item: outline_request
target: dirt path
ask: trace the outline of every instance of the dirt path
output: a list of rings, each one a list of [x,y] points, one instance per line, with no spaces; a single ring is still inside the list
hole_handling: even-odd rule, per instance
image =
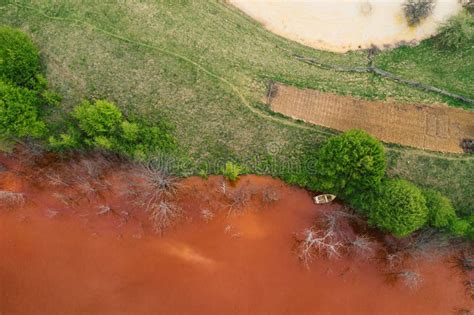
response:
[[[462,139],[474,139],[474,112],[467,111],[441,105],[431,105],[401,104],[386,102],[377,102],[360,100],[352,97],[340,96],[308,89],[304,90],[277,84],[273,86],[275,91],[269,101],[272,110],[290,117],[341,131],[356,128],[363,129],[385,142],[435,151],[454,153],[464,152],[460,146]]]
[[[336,260],[317,258],[307,270],[296,257],[294,233],[309,228],[321,213],[336,210],[339,206],[315,206],[307,192],[267,177],[244,176],[236,186],[228,185],[227,190],[245,189],[252,192],[252,197],[246,205],[230,213],[222,192],[222,177],[212,177],[208,180],[191,178],[184,181],[176,198],[186,214],[178,224],[160,237],[152,233],[147,216],[127,193],[133,173],[116,165],[102,166],[106,163],[95,159],[78,161],[74,164],[20,166],[19,162],[32,163],[21,155],[10,158],[0,156],[0,161],[11,170],[0,174],[0,190],[25,193],[26,206],[0,210],[0,252],[5,253],[0,260],[0,313],[5,314],[335,314],[385,314],[389,315],[420,314],[449,314],[456,308],[474,308],[462,285],[463,276],[443,260],[419,261],[414,267],[421,272],[424,281],[419,288],[410,291],[400,282],[387,282],[383,264],[376,260],[363,260],[346,257]],[[269,204],[262,203],[261,194],[266,188],[276,192],[279,200]],[[100,191],[90,190],[86,174],[93,174],[106,188]],[[108,205],[113,211],[100,215],[102,205]],[[202,216],[203,209],[209,210],[214,216]],[[100,187],[96,181],[91,187]]]
[[[19,9],[25,9],[34,11],[37,15],[51,20],[64,22],[76,27],[89,27],[92,29],[123,42],[132,44],[147,48],[173,57],[181,60],[201,70],[208,75],[220,81],[230,88],[241,100],[242,104],[252,113],[266,120],[290,127],[299,129],[310,130],[324,136],[331,136],[334,134],[308,124],[299,124],[287,119],[274,116],[252,105],[248,99],[243,95],[242,91],[228,80],[211,71],[188,57],[177,54],[172,51],[168,51],[156,46],[152,45],[126,37],[120,35],[103,29],[93,24],[77,19],[63,18],[49,15],[42,11],[34,7],[26,5],[21,5],[17,3],[12,3],[1,8],[5,8],[13,6]],[[428,156],[432,158],[447,160],[473,160],[474,157],[466,156],[450,156],[440,155],[435,153],[425,152],[417,150],[412,153],[416,155]],[[406,152],[407,148],[385,148],[389,151],[401,151]]]
[[[368,48],[373,44],[381,48],[390,47],[403,41],[407,42],[418,41],[433,35],[441,23],[462,8],[458,0],[447,0],[437,1],[432,15],[416,27],[410,27],[404,17],[402,5],[406,0],[352,0],[295,1],[275,0],[227,0],[232,4],[262,24],[266,28],[274,33],[317,49],[339,52]]]

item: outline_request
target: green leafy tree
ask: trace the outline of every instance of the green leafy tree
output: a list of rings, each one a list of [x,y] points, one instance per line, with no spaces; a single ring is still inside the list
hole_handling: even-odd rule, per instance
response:
[[[315,176],[311,185],[315,189],[326,192],[330,192],[342,197],[349,199],[362,192],[376,190],[380,185],[381,180],[384,175],[386,167],[386,162],[384,149],[381,143],[373,137],[361,130],[351,130],[340,135],[330,138],[319,151],[318,162]]]
[[[450,200],[437,191],[430,189],[426,189],[422,191],[425,201],[429,211],[428,214],[428,224],[433,227],[438,228],[444,228],[450,225],[452,221],[456,218],[455,210]]]
[[[370,203],[368,214],[368,223],[390,233],[398,237],[403,237],[422,227],[426,222],[428,218],[428,210],[425,199],[420,190],[413,184],[405,180],[398,179],[394,180],[388,180],[384,181],[379,191]]]
[[[5,82],[21,86],[30,86],[31,83],[35,81],[35,77],[40,73],[40,64],[39,51],[28,36],[19,30],[8,27],[0,27],[0,78]]]
[[[28,89],[8,84],[0,80],[0,133],[7,136],[16,137],[26,137],[39,138],[43,136],[46,130],[46,126],[40,115],[40,111],[42,103],[36,92],[28,90]]]

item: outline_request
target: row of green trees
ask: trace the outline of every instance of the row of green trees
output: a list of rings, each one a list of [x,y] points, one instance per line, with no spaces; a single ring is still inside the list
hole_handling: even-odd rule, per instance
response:
[[[176,149],[176,142],[169,132],[169,126],[164,123],[149,124],[143,119],[126,117],[115,104],[104,100],[85,101],[78,105],[69,113],[63,113],[63,117],[54,123],[49,114],[53,110],[62,112],[58,105],[61,98],[47,89],[47,82],[41,73],[40,59],[38,50],[28,37],[20,31],[2,26],[0,30],[0,120],[0,136],[12,138],[32,138],[41,141],[51,149],[59,151],[78,149],[101,149],[119,153],[138,160],[145,160],[153,157],[159,152],[170,152]],[[312,189],[334,193],[352,205],[368,218],[370,224],[401,237],[427,225],[439,229],[446,229],[457,235],[474,235],[473,229],[469,221],[458,218],[449,199],[436,191],[420,189],[410,182],[400,179],[390,179],[386,177],[386,159],[384,149],[380,142],[361,130],[353,130],[332,138],[318,151],[318,165],[316,173],[309,185]],[[228,163],[222,173],[234,181],[241,170],[235,165]]]
[[[310,186],[316,190],[333,193],[352,205],[362,214],[367,216],[369,224],[391,233],[399,237],[403,237],[425,226],[447,230],[458,236],[474,236],[474,230],[469,220],[458,218],[449,199],[439,192],[429,189],[421,189],[412,183],[402,179],[390,179],[386,177],[386,159],[383,145],[377,140],[362,130],[352,130],[328,140],[318,152],[318,163],[316,173]]]
[[[135,118],[126,118],[116,105],[105,100],[85,101],[75,107],[71,113],[63,114],[64,118],[58,122],[52,123],[48,113],[52,111],[62,112],[58,106],[60,100],[59,96],[47,90],[47,80],[42,76],[39,52],[28,36],[21,31],[7,27],[0,27],[0,108],[0,136],[11,139],[18,138],[30,138],[42,141],[51,149],[60,151],[78,149],[103,149],[125,155],[138,160],[146,160],[163,151],[169,152],[175,149],[176,145],[174,138],[170,135],[170,126],[162,121],[152,125],[143,119]]]

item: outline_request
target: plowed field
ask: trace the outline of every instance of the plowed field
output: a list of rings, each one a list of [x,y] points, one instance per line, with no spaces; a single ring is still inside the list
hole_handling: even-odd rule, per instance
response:
[[[362,100],[351,97],[342,96],[306,89],[304,90],[278,84],[274,86],[272,96],[269,101],[272,110],[294,118],[341,131],[357,128],[363,129],[384,142],[393,143],[435,151],[455,153],[462,153],[463,151],[460,145],[462,139],[474,139],[474,112],[463,110],[442,105],[433,105],[407,104],[387,102],[378,102]]]

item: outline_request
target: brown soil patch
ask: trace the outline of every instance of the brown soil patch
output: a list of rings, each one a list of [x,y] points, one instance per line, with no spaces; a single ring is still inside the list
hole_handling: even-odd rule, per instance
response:
[[[212,177],[208,180],[193,178],[184,180],[176,198],[185,215],[180,222],[161,236],[154,234],[147,217],[128,192],[134,177],[133,169],[103,161],[98,164],[97,159],[68,162],[58,161],[49,166],[36,164],[26,167],[19,165],[17,157],[9,158],[0,155],[0,162],[7,165],[11,171],[0,173],[0,189],[8,189],[10,181],[20,182],[27,201],[25,206],[0,212],[0,314],[339,314],[397,314],[450,314],[455,308],[469,308],[474,306],[464,291],[462,274],[442,260],[417,261],[416,267],[425,279],[417,290],[408,290],[401,282],[387,283],[383,264],[378,259],[362,260],[346,255],[336,261],[317,257],[306,270],[294,253],[295,245],[294,233],[309,228],[321,213],[338,209],[340,205],[315,206],[308,191],[286,185],[269,177],[244,176],[235,186],[229,185],[228,190],[248,189],[252,196],[246,205],[229,213],[228,202],[221,192],[223,177]],[[263,204],[261,193],[270,188],[278,194],[279,200]],[[101,213],[101,205],[108,205],[113,211]],[[203,209],[209,210],[214,215],[203,217]]]
[[[435,151],[455,153],[462,153],[461,143],[463,139],[474,139],[474,112],[467,111],[442,105],[435,105],[429,106],[425,105],[367,101],[345,96],[341,96],[308,89],[299,89],[292,87],[278,84],[273,87],[272,97],[268,99],[272,110],[294,118],[341,131],[357,128],[365,130],[374,136],[385,142]]]

